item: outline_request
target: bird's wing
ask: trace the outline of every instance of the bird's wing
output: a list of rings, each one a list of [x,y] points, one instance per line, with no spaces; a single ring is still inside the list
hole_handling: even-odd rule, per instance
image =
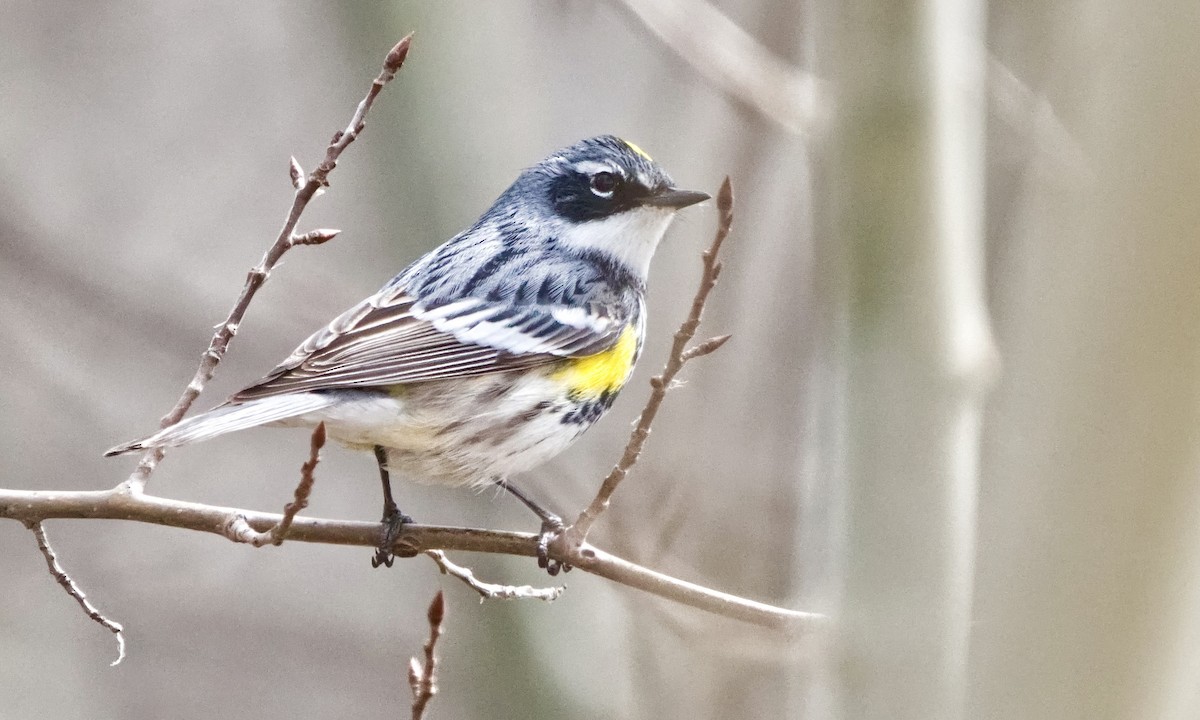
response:
[[[584,307],[540,304],[517,305],[491,302],[481,298],[469,298],[430,308],[397,288],[386,288],[342,314],[322,330],[312,335],[267,377],[233,396],[231,402],[304,391],[381,386],[486,374],[550,363],[558,359],[591,355],[613,347],[629,320],[618,307],[594,302]]]

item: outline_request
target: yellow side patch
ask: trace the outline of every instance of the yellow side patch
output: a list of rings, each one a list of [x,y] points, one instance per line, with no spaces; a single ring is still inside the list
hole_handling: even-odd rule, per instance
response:
[[[628,326],[622,333],[615,344],[609,349],[590,356],[565,361],[559,370],[552,375],[552,379],[567,385],[568,391],[573,396],[583,398],[593,398],[619,390],[625,382],[633,366],[637,349],[637,338],[633,326]]]
[[[653,162],[653,159],[645,151],[635,144],[627,140],[623,140],[629,148],[649,162]]]

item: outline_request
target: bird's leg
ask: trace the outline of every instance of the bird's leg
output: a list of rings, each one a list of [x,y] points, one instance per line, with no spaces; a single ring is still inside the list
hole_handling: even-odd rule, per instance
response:
[[[561,533],[565,526],[562,520],[558,515],[546,510],[505,479],[497,477],[492,479],[495,484],[514,496],[539,517],[542,521],[537,547],[537,556],[539,567],[546,569],[551,576],[555,576],[561,571],[568,572],[572,569],[571,565],[550,559],[548,555],[550,543]]]
[[[393,498],[389,472],[387,468],[387,451],[381,446],[375,445],[374,452],[379,468],[383,492],[383,513],[381,521],[382,526],[380,543],[371,562],[373,569],[383,565],[390,568],[394,561],[393,547],[402,530],[404,524],[413,522],[412,518],[400,512]]]

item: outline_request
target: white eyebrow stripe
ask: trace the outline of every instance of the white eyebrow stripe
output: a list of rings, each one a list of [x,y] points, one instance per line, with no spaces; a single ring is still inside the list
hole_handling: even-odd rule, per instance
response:
[[[623,177],[626,176],[622,169],[611,164],[588,160],[584,160],[575,164],[574,167],[578,172],[589,175],[600,172],[609,172],[617,174]]]

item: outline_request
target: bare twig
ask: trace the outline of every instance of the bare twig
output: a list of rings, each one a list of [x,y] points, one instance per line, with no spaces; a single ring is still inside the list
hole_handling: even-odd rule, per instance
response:
[[[129,520],[211,533],[226,537],[225,527],[238,515],[256,531],[265,531],[281,521],[282,515],[181,501],[140,493],[128,493],[119,488],[101,491],[33,491],[0,489],[0,517],[29,523],[55,518],[77,518]],[[774,607],[673,578],[623,560],[584,543],[576,547],[551,547],[552,558],[620,583],[705,611],[797,635],[817,630],[826,623],[822,615]],[[536,557],[537,534],[475,529],[406,524],[395,548],[411,552],[432,549],[494,553]],[[287,541],[377,547],[379,538],[379,522],[330,520],[303,516],[294,519]]]
[[[47,538],[43,525],[37,521],[26,521],[26,525],[34,535],[38,546],[47,564],[49,571],[58,583],[73,598],[77,601],[89,618],[115,634],[118,647],[118,657],[110,665],[115,666],[121,663],[125,656],[125,642],[122,625],[108,618],[95,607],[87,598],[85,593],[73,580],[61,565]]]
[[[310,440],[310,452],[308,460],[302,465],[300,481],[295,490],[293,501],[285,505],[284,513],[280,521],[264,532],[256,531],[248,524],[244,516],[239,515],[233,518],[226,529],[226,537],[235,542],[247,543],[259,548],[269,544],[276,546],[281,545],[286,537],[297,514],[306,507],[315,479],[314,471],[320,460],[320,452],[326,441],[325,423],[321,421],[313,431]]]
[[[427,618],[430,628],[429,638],[423,646],[425,659],[423,664],[415,657],[409,658],[408,679],[413,698],[411,720],[421,720],[428,702],[437,692],[437,670],[436,645],[442,633],[442,627],[445,616],[445,603],[443,593],[439,590],[431,602],[427,614]]]
[[[492,599],[534,599],[551,602],[559,598],[565,589],[563,586],[539,588],[528,585],[519,586],[503,585],[485,582],[476,578],[472,570],[450,561],[442,550],[426,550],[425,554],[435,561],[442,573],[459,579],[481,596],[481,601]]]
[[[328,178],[343,151],[357,138],[365,124],[365,118],[379,92],[393,78],[404,62],[413,36],[409,35],[396,44],[385,58],[382,70],[373,82],[367,94],[357,107],[347,127],[335,134],[326,150],[325,158],[301,186],[298,179],[303,172],[293,157],[289,166],[289,173],[296,188],[291,207],[276,240],[256,266],[249,271],[242,291],[225,321],[219,325],[201,359],[198,368],[174,407],[160,422],[161,428],[173,425],[181,420],[213,375],[237,331],[250,303],[284,254],[297,244],[314,244],[331,238],[337,232],[317,231],[296,237],[295,230],[300,217],[310,201],[324,187],[328,186]],[[135,493],[143,491],[146,482],[164,455],[164,449],[160,447],[148,450],[125,483],[126,489]]]
[[[688,345],[697,331],[709,293],[716,284],[722,267],[717,257],[722,245],[730,230],[733,219],[733,193],[730,179],[726,177],[717,195],[718,227],[711,245],[703,254],[703,269],[701,280],[688,315],[675,334],[672,349],[662,373],[651,379],[652,391],[630,437],[622,457],[604,480],[598,493],[589,505],[563,534],[563,539],[571,545],[578,545],[585,540],[592,525],[608,506],[612,495],[637,461],[648,437],[655,417],[675,377],[688,361],[715,351],[729,339],[728,335],[713,338],[689,349]]]

